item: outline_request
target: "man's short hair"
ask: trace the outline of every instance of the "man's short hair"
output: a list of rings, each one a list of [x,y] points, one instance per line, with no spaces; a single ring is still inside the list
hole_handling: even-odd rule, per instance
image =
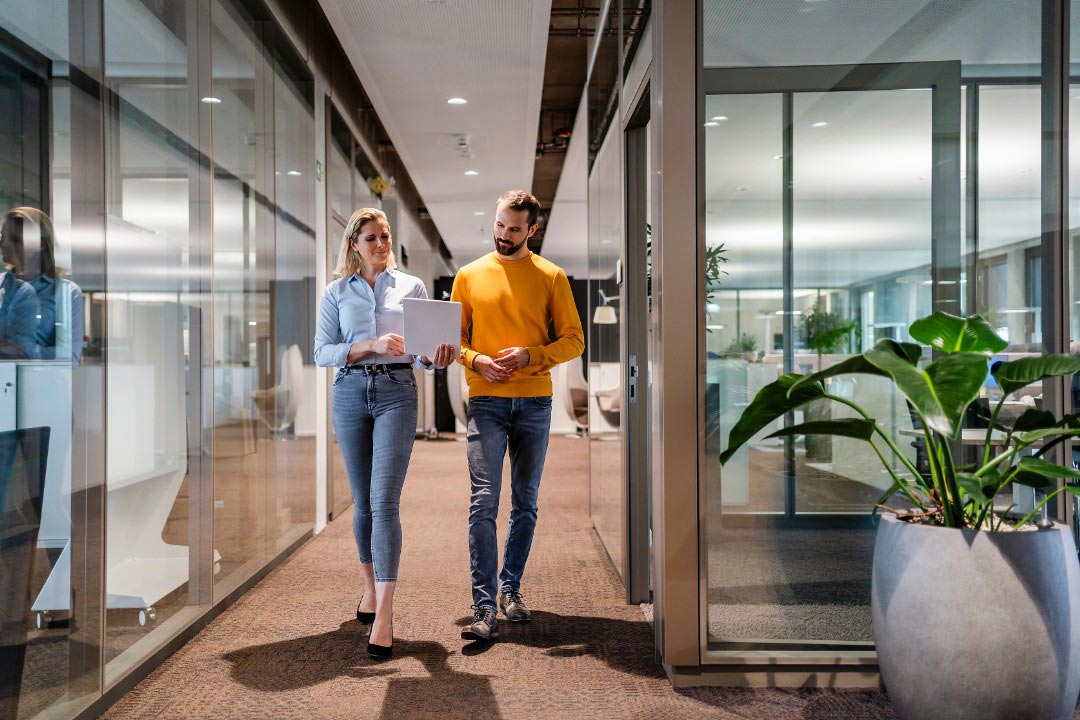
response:
[[[504,205],[509,208],[516,211],[527,211],[528,215],[528,226],[531,227],[537,223],[540,207],[538,200],[530,193],[524,190],[518,189],[510,190],[502,194],[497,201],[497,205]]]

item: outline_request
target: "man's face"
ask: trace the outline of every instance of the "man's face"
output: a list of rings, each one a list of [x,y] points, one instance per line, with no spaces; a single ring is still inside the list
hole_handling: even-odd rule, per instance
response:
[[[528,226],[528,210],[514,210],[500,203],[496,209],[496,216],[493,227],[495,247],[496,251],[502,256],[511,257],[521,253],[527,241],[537,231],[537,225]]]

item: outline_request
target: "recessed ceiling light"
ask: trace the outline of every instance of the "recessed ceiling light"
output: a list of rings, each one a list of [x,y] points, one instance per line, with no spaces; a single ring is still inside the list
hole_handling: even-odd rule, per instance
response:
[[[293,176],[301,176],[301,172],[297,170],[289,170],[286,175]]]
[[[715,122],[721,122],[726,121],[729,119],[727,116],[719,115],[714,117],[710,119]]]
[[[817,128],[827,126],[829,123],[825,121],[820,121],[812,124],[812,128],[813,127]]]
[[[481,211],[476,211],[472,214],[474,214],[474,216],[484,216],[485,214],[485,212]]]
[[[714,121],[709,121],[704,123],[705,128],[706,127],[716,127],[720,124],[719,123]]]
[[[774,155],[773,158],[775,160],[779,160],[783,158],[783,155],[781,154],[777,154],[779,155]]]
[[[219,104],[222,102],[219,98],[211,96],[206,97],[201,98],[201,102],[208,104]]]
[[[479,175],[478,171],[474,170],[468,170],[464,172],[465,177],[466,176],[475,176]]]
[[[251,326],[255,326],[257,325],[257,321],[252,320],[254,321],[249,321],[248,325],[249,324]]]
[[[447,100],[447,104],[454,105],[465,105],[468,103],[467,99],[459,97],[452,97]]]

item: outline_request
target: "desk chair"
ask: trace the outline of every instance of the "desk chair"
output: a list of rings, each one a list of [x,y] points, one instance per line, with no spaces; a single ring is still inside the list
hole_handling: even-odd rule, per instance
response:
[[[40,527],[50,431],[49,426],[0,432],[0,720],[14,720],[18,707],[18,694],[25,660],[34,554]]]
[[[582,437],[587,434],[589,423],[589,387],[583,373],[582,358],[578,356],[556,368],[564,374],[564,391],[562,400],[566,411],[574,424],[576,436]]]
[[[251,394],[261,421],[272,433],[277,434],[284,432],[294,424],[299,407],[301,395],[304,391],[303,359],[298,345],[294,344],[282,352],[280,363],[280,380],[276,386],[261,390],[256,390]]]

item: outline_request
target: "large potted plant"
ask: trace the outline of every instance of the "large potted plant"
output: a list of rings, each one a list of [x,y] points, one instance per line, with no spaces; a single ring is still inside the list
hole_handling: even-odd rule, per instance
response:
[[[1032,522],[1059,492],[1080,493],[1076,486],[1055,487],[1060,480],[1080,479],[1080,472],[1047,461],[1046,454],[1069,438],[1080,436],[1080,416],[1056,417],[1045,409],[1029,408],[1007,426],[999,420],[1005,397],[1035,382],[1080,372],[1080,357],[1049,355],[995,363],[989,368],[1003,395],[993,408],[977,462],[964,465],[957,452],[963,417],[986,379],[990,354],[1003,350],[1007,345],[979,315],[967,319],[937,312],[912,324],[910,334],[919,344],[882,340],[868,351],[813,374],[786,374],[760,391],[732,429],[722,463],[770,423],[811,402],[824,400],[849,407],[857,417],[800,423],[773,433],[770,437],[819,434],[852,438],[870,443],[893,481],[879,502],[882,512],[875,543],[871,597],[872,622],[882,679],[894,709],[901,718],[1064,719],[1072,716],[1080,689],[1080,565],[1070,529],[1049,521]],[[844,374],[866,374],[889,378],[919,416],[930,470],[924,477],[870,411],[827,391],[825,380]],[[998,493],[1012,483],[1047,490],[1045,499],[1022,518],[1010,517],[1005,503],[994,503]],[[923,345],[935,349],[936,357],[922,365]]]
[[[816,352],[817,358],[816,370],[824,370],[824,355],[838,351],[856,325],[839,313],[825,310],[819,297],[810,313],[803,316],[802,327],[806,346]],[[817,462],[830,462],[832,458],[832,444],[830,438],[809,433],[804,438],[807,460]],[[827,400],[809,403],[803,412],[808,421],[828,420],[831,416],[831,409]]]

